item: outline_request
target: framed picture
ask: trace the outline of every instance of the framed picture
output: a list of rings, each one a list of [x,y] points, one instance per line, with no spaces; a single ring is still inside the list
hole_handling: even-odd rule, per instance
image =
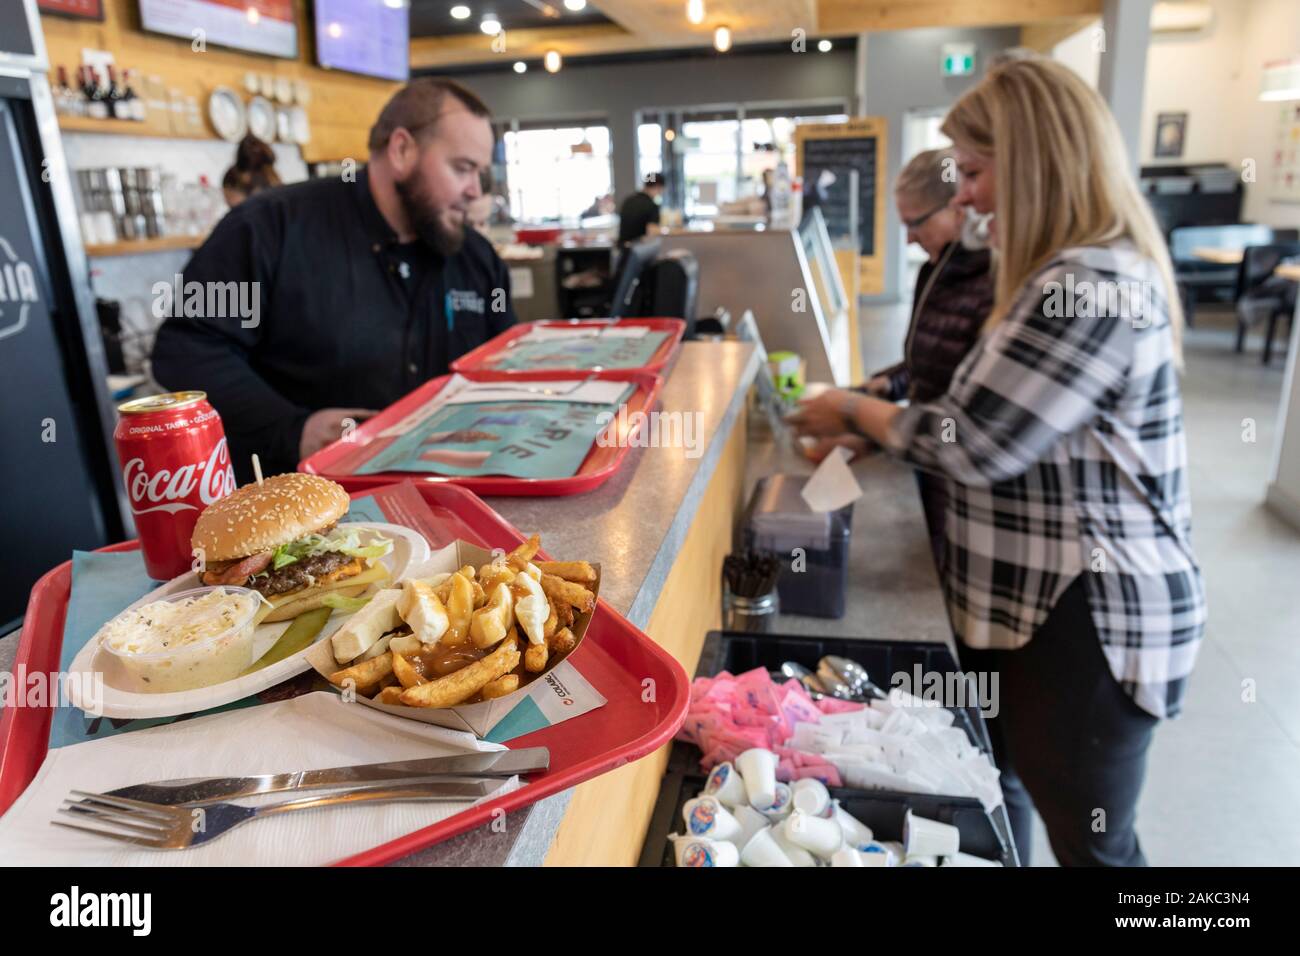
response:
[[[49,13],[72,18],[104,21],[103,0],[37,0],[37,6],[41,13]]]
[[[1154,154],[1155,158],[1181,158],[1184,151],[1187,117],[1187,112],[1159,113],[1157,116]]]

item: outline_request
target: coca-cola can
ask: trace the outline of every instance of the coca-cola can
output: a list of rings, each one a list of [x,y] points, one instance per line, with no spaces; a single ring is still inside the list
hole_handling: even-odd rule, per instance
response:
[[[183,391],[133,399],[118,406],[120,416],[114,434],[124,484],[140,540],[147,571],[154,580],[168,581],[187,572],[202,558],[191,554],[191,537],[198,515],[209,505],[235,490],[236,484],[222,422],[202,391]]]

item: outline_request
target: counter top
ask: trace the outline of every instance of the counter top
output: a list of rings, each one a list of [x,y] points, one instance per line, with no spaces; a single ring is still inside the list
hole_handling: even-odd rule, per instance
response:
[[[590,559],[602,563],[601,598],[640,629],[645,628],[727,441],[744,405],[759,364],[753,345],[736,342],[684,342],[661,390],[658,411],[688,416],[682,426],[688,448],[633,448],[619,473],[591,494],[552,498],[487,498],[488,503],[524,534],[540,532],[544,547],[553,557]],[[495,827],[485,826],[398,861],[397,866],[541,866],[572,794],[565,791],[509,815]]]

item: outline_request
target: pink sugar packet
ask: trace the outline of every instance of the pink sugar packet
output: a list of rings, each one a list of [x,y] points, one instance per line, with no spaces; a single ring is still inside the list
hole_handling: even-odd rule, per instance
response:
[[[782,760],[778,762],[776,773],[776,780],[783,782],[789,782],[796,778],[796,769],[790,761]]]
[[[815,706],[824,714],[834,714],[858,711],[864,709],[865,704],[828,697],[815,702]]]
[[[795,768],[793,779],[799,779],[810,778],[819,780],[828,787],[839,787],[843,785],[838,771],[833,765]],[[780,779],[778,771],[778,779]]]

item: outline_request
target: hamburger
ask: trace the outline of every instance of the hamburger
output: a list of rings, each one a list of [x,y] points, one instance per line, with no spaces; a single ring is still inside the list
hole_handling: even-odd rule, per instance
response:
[[[265,622],[285,621],[321,606],[348,607],[344,599],[357,597],[372,584],[388,578],[388,570],[377,560],[391,551],[392,541],[376,538],[363,542],[359,531],[337,523],[348,513],[350,498],[341,486],[320,476],[292,473],[267,478],[259,484],[248,484],[209,506],[199,515],[191,537],[192,548],[200,550],[205,566],[200,575],[203,584],[247,587],[259,591],[271,606]]]

